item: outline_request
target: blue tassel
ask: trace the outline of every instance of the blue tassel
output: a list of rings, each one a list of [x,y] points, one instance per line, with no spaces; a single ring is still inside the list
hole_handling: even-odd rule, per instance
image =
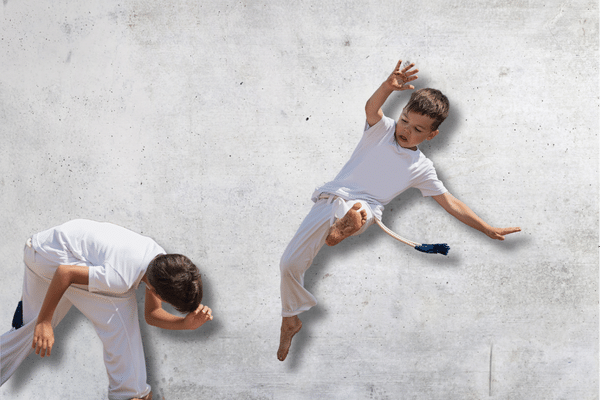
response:
[[[416,250],[427,253],[434,254],[440,254],[447,255],[450,249],[448,245],[444,243],[445,244],[422,244],[415,247]]]
[[[23,318],[22,301],[19,301],[18,305],[15,311],[12,322],[12,326],[16,329],[18,329],[23,326]]]

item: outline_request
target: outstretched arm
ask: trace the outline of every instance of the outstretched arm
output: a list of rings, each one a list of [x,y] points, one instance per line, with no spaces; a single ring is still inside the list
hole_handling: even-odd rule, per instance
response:
[[[365,107],[367,122],[371,127],[381,120],[383,116],[383,112],[381,109],[386,100],[393,91],[399,91],[411,89],[414,89],[414,86],[406,84],[419,78],[415,75],[419,69],[411,70],[415,65],[414,62],[402,69],[400,69],[403,60],[399,60],[395,69],[368,100]]]
[[[212,310],[208,307],[201,304],[195,311],[191,312],[184,317],[173,315],[162,308],[162,300],[146,285],[145,300],[145,319],[148,324],[154,326],[164,329],[173,330],[193,330],[198,328],[208,321],[213,319],[212,314]]]
[[[54,341],[53,329],[51,323],[53,315],[58,304],[64,293],[71,284],[76,284],[89,285],[88,266],[66,265],[59,265],[56,270],[47,292],[40,310],[34,332],[34,336],[32,346],[37,354],[43,357],[46,355],[50,356]]]
[[[446,211],[459,220],[467,225],[484,233],[492,239],[503,240],[505,235],[520,231],[520,227],[500,228],[496,228],[489,225],[479,217],[467,206],[448,192],[441,195],[433,196],[433,197]]]

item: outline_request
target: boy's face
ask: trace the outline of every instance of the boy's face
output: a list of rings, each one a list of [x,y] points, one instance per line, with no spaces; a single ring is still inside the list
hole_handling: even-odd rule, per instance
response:
[[[431,117],[413,112],[408,112],[404,109],[397,123],[395,133],[395,140],[401,147],[413,150],[417,150],[417,146],[425,140],[430,140],[438,134],[438,130],[433,131],[432,128],[434,121]]]

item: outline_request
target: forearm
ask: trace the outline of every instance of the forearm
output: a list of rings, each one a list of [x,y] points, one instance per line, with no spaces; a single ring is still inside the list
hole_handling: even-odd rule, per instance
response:
[[[446,210],[453,216],[463,223],[487,235],[488,235],[492,227],[484,221],[477,215],[465,204],[461,201],[453,197],[450,203],[450,208]]]
[[[383,116],[383,112],[381,108],[387,99],[394,90],[392,86],[385,80],[380,86],[373,94],[368,100],[365,106],[365,110],[367,118],[367,121],[371,127],[380,121]]]
[[[86,267],[70,265],[59,265],[54,275],[47,292],[38,316],[38,323],[43,322],[51,322],[54,312],[60,300],[70,285],[74,283],[87,285],[89,283],[88,272],[88,268]]]
[[[519,227],[500,228],[492,227],[475,214],[472,210],[459,200],[457,199],[448,192],[441,195],[432,196],[446,211],[462,222],[469,226],[482,232],[492,239],[503,240],[505,235],[521,231]]]
[[[434,199],[450,214],[463,223],[475,229],[480,231],[489,236],[492,227],[475,214],[470,208],[461,201],[457,199],[448,192],[447,192],[442,195],[434,196]]]
[[[147,285],[145,293],[145,304],[144,308],[145,314],[145,319],[148,324],[160,328],[170,330],[183,330],[188,329],[184,323],[185,318],[174,315],[166,311],[162,307],[162,300],[151,290],[150,290]]]
[[[166,311],[161,307],[145,313],[145,319],[148,324],[162,329],[173,330],[183,330],[187,329],[184,325],[184,318],[176,316]]]

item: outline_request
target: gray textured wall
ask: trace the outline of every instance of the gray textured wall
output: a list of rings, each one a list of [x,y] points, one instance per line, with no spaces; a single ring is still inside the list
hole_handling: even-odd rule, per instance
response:
[[[215,320],[196,332],[167,332],[142,324],[150,382],[156,398],[267,399],[598,399],[598,3],[592,0],[529,2],[512,0],[399,2],[385,1],[276,2],[112,0],[84,2],[3,0],[0,19],[0,166],[1,331],[8,330],[21,287],[23,243],[30,234],[76,217],[111,221],[155,238],[169,251],[186,253],[201,266]],[[278,261],[283,250],[309,208],[312,189],[335,176],[359,140],[364,122],[364,103],[400,59],[415,61],[421,72],[416,87],[434,86],[447,94],[453,107],[439,137],[423,146],[449,190],[493,225],[522,227],[524,231],[498,243],[450,218],[434,201],[411,189],[387,206],[383,222],[411,240],[450,243],[450,257],[421,254],[395,241],[376,228],[321,252],[307,275],[307,285],[321,303],[302,317],[305,325],[284,364],[276,360],[280,320]],[[107,384],[99,340],[86,319],[74,309],[57,330],[57,341],[51,359],[30,358],[0,391],[2,399],[104,398]],[[384,110],[396,118],[407,98],[406,93],[391,97]]]

